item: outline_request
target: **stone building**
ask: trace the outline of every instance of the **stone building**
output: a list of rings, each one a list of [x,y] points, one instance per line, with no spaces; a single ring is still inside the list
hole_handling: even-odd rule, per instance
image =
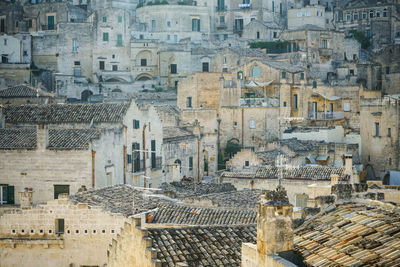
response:
[[[83,185],[96,188],[115,184],[132,184],[137,186],[154,187],[160,186],[163,181],[162,168],[162,126],[155,109],[151,106],[138,106],[133,102],[117,104],[87,104],[6,106],[4,110],[6,128],[1,130],[3,135],[2,144],[2,183],[15,186],[18,191],[26,187],[42,192],[36,195],[35,202],[52,199],[56,185],[60,185],[69,192],[74,193]],[[29,158],[35,168],[31,172],[24,162]],[[18,174],[21,180],[13,179]],[[63,175],[69,169],[67,176]]]
[[[121,233],[121,229],[130,216],[155,208],[161,204],[172,204],[171,200],[166,200],[165,198],[152,196],[153,192],[135,189],[127,184],[90,191],[83,191],[72,196],[68,199],[65,195],[60,195],[58,199],[39,205],[32,206],[32,193],[35,200],[35,194],[40,194],[37,190],[19,193],[24,200],[20,208],[15,207],[0,216],[0,246],[2,266],[87,266],[104,266],[107,262],[107,250],[110,243]]]
[[[295,29],[304,25],[311,25],[319,27],[323,29],[329,28],[333,28],[332,20],[333,18],[333,13],[326,10],[325,6],[317,5],[315,6],[307,6],[300,8],[288,9],[288,29],[291,30]]]
[[[361,133],[361,140],[363,148],[362,153],[362,161],[368,171],[368,178],[374,179],[377,178],[383,178],[386,173],[391,170],[399,170],[400,166],[399,151],[399,104],[399,97],[396,95],[388,95],[381,98],[367,98],[361,99],[360,107],[361,119],[360,126],[362,130]]]
[[[366,37],[371,39],[372,48],[377,48],[383,45],[388,45],[394,43],[397,25],[396,22],[399,17],[398,9],[396,7],[396,1],[387,1],[383,2],[354,0],[336,6],[334,13],[334,17],[337,30],[343,31],[347,33],[350,31],[357,31]]]
[[[282,30],[282,27],[275,23],[271,22],[264,22],[256,20],[253,20],[246,25],[244,26],[243,31],[242,38],[249,41],[277,41],[279,38],[280,34]]]
[[[39,88],[35,88],[30,86],[26,84],[21,84],[21,85],[0,89],[0,104],[6,105],[10,105],[10,104],[14,105],[33,104],[53,104],[55,99],[54,94],[45,91]]]
[[[159,5],[145,5],[136,9],[136,19],[145,25],[145,31],[150,32],[150,39],[155,39],[169,43],[177,43],[183,39],[190,38],[192,42],[200,43],[210,39],[211,25],[208,6],[196,5],[180,5],[172,3],[171,4]]]

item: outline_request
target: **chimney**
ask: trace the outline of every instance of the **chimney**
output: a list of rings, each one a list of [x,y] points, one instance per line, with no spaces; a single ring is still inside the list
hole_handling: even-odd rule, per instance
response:
[[[25,188],[26,189],[22,192],[19,192],[20,198],[20,207],[23,209],[31,208],[32,207],[33,199],[33,193],[31,189]]]
[[[339,183],[339,175],[336,174],[332,174],[331,177],[331,186],[335,185]]]
[[[46,149],[48,145],[48,127],[42,124],[38,124],[37,127],[37,149],[42,151],[46,150]]]
[[[353,171],[352,170],[352,155],[350,154],[345,154],[345,174],[351,175]]]
[[[3,107],[4,106],[0,105],[0,128],[5,128],[5,119]]]
[[[292,227],[293,209],[292,205],[289,203],[286,192],[283,188],[278,188],[274,191],[267,191],[265,195],[261,197],[258,208],[257,227],[257,266],[267,266],[267,255],[275,254],[279,252],[286,251],[292,249],[293,243],[293,231]]]

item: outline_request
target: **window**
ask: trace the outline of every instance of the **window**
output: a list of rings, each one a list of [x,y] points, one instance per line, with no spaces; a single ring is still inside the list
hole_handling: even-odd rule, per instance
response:
[[[377,9],[376,13],[376,17],[380,17],[380,13],[381,13],[380,9]]]
[[[296,109],[298,108],[298,95],[296,94],[294,94],[293,99],[294,97],[293,102],[293,108]]]
[[[167,39],[169,42],[170,38],[170,35],[167,35]]]
[[[240,71],[238,72],[237,73],[237,79],[242,80],[243,80],[243,73],[244,72]]]
[[[47,18],[48,26],[48,30],[54,30],[55,28],[55,17],[53,16],[48,16]]]
[[[170,70],[171,74],[177,74],[177,64],[170,64]]]
[[[304,72],[300,73],[300,80],[304,80],[304,73],[302,73]]]
[[[277,38],[277,32],[273,32],[273,38]]]
[[[135,119],[133,121],[133,129],[139,129],[140,127],[140,121]]]
[[[193,170],[193,157],[189,157],[189,171]]]
[[[176,35],[174,35],[174,42],[177,43],[178,41],[178,36]]]
[[[388,65],[385,69],[386,74],[390,74],[390,68]]]
[[[118,23],[122,23],[122,16],[118,16]]]
[[[142,34],[140,34],[139,37],[139,39],[143,40],[144,39],[144,35]]]
[[[8,41],[9,40],[5,39],[3,41],[4,46],[7,46]]]
[[[387,8],[383,9],[383,17],[387,17],[387,9],[385,9]]]
[[[141,59],[141,66],[147,66],[147,59]]]
[[[256,125],[255,120],[250,120],[249,123],[249,128],[251,129],[255,129],[256,127]]]
[[[300,11],[298,12],[297,13],[297,17],[302,17],[302,12]]]
[[[58,199],[59,195],[61,194],[65,194],[69,195],[69,185],[54,185],[54,199]]]
[[[205,72],[209,72],[209,63],[207,62],[203,62],[202,65],[202,71]]]
[[[4,33],[5,31],[5,18],[1,18],[0,21],[0,32]]]
[[[247,168],[249,168],[249,161],[245,161],[244,167]]]
[[[349,102],[345,102],[344,105],[344,111],[347,112],[351,111],[351,107]]]
[[[135,172],[139,172],[141,170],[140,165],[140,144],[138,143],[132,143],[132,156],[133,160],[132,171]]]
[[[366,30],[366,35],[367,37],[371,37],[371,30],[369,29]]]
[[[370,18],[373,18],[374,16],[374,11],[372,10],[370,10],[369,15]]]
[[[367,19],[367,14],[368,13],[364,12],[362,14],[362,19]]]
[[[352,69],[350,69],[350,75],[353,76],[354,76],[354,70]]]
[[[260,33],[261,32],[257,31],[256,36],[257,39],[260,39]]]
[[[286,72],[282,72],[281,77],[282,75],[282,79],[286,79]]]
[[[156,140],[151,140],[151,168],[153,169],[157,168],[156,155]]]
[[[369,154],[368,156],[368,160],[370,163],[371,158]]]
[[[280,4],[280,14],[284,13],[283,12],[283,7],[281,2]]]
[[[103,35],[103,41],[109,41],[109,33],[104,32]]]
[[[287,102],[285,100],[283,103],[284,108],[285,107],[287,107]]]
[[[0,186],[0,205],[7,204],[14,204],[14,186],[4,185],[5,184],[1,185]]]
[[[353,17],[354,20],[358,20],[359,13],[358,12],[354,12]]]
[[[64,234],[65,228],[65,226],[64,219],[56,219],[55,222],[55,233],[58,234]]]
[[[77,39],[72,39],[72,50],[73,52],[77,52],[78,48],[78,43]]]
[[[28,51],[24,50],[23,52],[23,56],[28,56]]]
[[[167,21],[167,27],[171,27],[171,22],[169,21]]]
[[[220,16],[220,24],[224,24],[225,22],[225,16]]]
[[[104,23],[107,22],[107,17],[104,16],[103,15],[102,20]]]
[[[305,16],[310,16],[310,11],[308,9],[305,13]]]
[[[235,19],[235,30],[240,31],[244,30],[243,29],[243,24],[244,26],[243,21],[243,19]]]
[[[117,46],[122,46],[122,34],[117,34]]]
[[[105,62],[103,61],[99,61],[99,68],[100,70],[104,70],[105,68]]]
[[[151,24],[152,26],[152,31],[154,32],[156,29],[156,21],[154,20],[153,19]]]
[[[235,121],[234,120],[233,127],[237,127],[237,122]]]
[[[192,31],[195,31],[200,32],[200,19],[192,19]]]
[[[324,39],[322,41],[322,48],[325,48],[326,50],[327,46],[327,41],[328,40]]]
[[[313,88],[317,88],[317,81],[313,81]]]
[[[379,137],[379,124],[377,121],[375,124],[375,136],[378,137]]]
[[[391,128],[388,128],[388,131],[387,136],[390,137],[391,137]]]
[[[1,57],[1,63],[8,63],[8,54],[2,54]]]
[[[188,108],[192,108],[192,97],[187,97],[186,102],[186,107]]]
[[[392,158],[389,158],[389,165],[392,165]]]
[[[253,77],[258,78],[256,77],[261,77],[261,70],[259,66],[256,65],[252,67],[251,70],[251,75],[249,76]]]
[[[348,13],[346,15],[346,21],[351,21],[351,15],[352,14]]]
[[[74,65],[76,66],[80,66],[80,61],[74,61]]]
[[[74,77],[81,77],[81,68],[79,67],[75,67],[74,70]]]

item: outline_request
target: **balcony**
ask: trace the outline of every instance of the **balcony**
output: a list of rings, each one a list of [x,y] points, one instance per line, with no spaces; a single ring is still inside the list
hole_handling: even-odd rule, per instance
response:
[[[46,24],[42,24],[41,27],[42,30],[45,31],[55,31],[56,29],[56,25],[52,24],[48,25]]]
[[[333,55],[333,49],[325,48],[319,48],[319,55],[322,56],[329,56],[329,57]]]
[[[216,27],[218,30],[223,29],[227,29],[227,24],[225,23],[218,23],[216,26]]]
[[[240,4],[237,6],[241,9],[251,9],[252,7],[252,5],[250,4]]]
[[[223,12],[227,11],[227,6],[217,6],[216,8],[216,12]]]
[[[310,120],[337,120],[344,119],[344,111],[341,111],[337,112],[309,112],[309,116],[308,116]]]
[[[279,107],[279,101],[278,99],[270,98],[241,98],[239,102],[239,105],[242,107]]]

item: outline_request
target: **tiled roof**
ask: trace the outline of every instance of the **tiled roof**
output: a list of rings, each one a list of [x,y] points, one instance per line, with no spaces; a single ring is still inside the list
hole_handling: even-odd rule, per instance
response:
[[[219,193],[215,193],[201,196],[199,196],[199,199],[203,199],[212,201],[215,206],[221,207],[232,208],[255,209],[256,205],[260,198],[262,191],[260,190],[245,189],[243,190],[235,191],[231,191]]]
[[[292,139],[286,139],[280,140],[281,144],[284,145],[288,146],[292,151],[297,152],[305,152],[314,151],[316,150],[319,143],[324,143],[319,141],[299,140],[295,138],[290,138]]]
[[[34,88],[27,85],[17,85],[19,86],[15,86],[3,89],[0,89],[0,98],[10,98],[29,97],[51,97],[54,95],[52,94],[44,91],[38,88]]]
[[[118,122],[122,121],[129,107],[130,103],[103,103],[99,104],[75,104],[33,105],[11,106],[4,107],[4,111],[6,122],[11,123],[89,123],[93,120],[94,123],[106,122]]]
[[[400,211],[398,208],[392,211],[376,207],[361,205],[351,203],[337,206],[336,208],[318,215],[313,219],[307,222],[295,231],[295,235],[294,244],[295,250],[301,254],[306,264],[310,266],[400,266]]]
[[[273,68],[283,70],[292,73],[304,72],[305,70],[306,69],[301,66],[297,65],[294,65],[286,61],[276,61],[265,59],[260,59],[261,62]]]
[[[193,133],[185,127],[171,126],[167,127],[163,127],[163,139],[165,140],[181,138],[188,137],[195,137]]]
[[[199,227],[177,228],[155,229],[148,229],[148,236],[152,241],[152,246],[157,252],[157,259],[161,262],[161,266],[176,266],[177,262],[185,263],[189,266],[241,266],[241,249],[242,243],[252,242],[256,242],[256,226],[233,226],[229,227],[223,226],[215,226],[213,227]]]
[[[236,188],[232,184],[224,183],[220,184],[208,183],[202,183],[180,182],[172,182],[170,183],[163,183],[162,186],[163,193],[175,198],[180,198],[196,196],[206,195],[214,193],[221,193],[229,191],[236,191]]]
[[[0,149],[35,149],[37,145],[37,138],[36,129],[18,129],[7,128],[3,129],[0,129]]]
[[[114,185],[116,186],[111,186],[79,193],[70,196],[71,200],[81,203],[86,203],[91,206],[101,206],[103,209],[113,213],[120,213],[128,216],[150,210],[158,207],[162,204],[170,204],[176,201],[162,195],[158,195],[150,191],[137,189],[129,185]]]
[[[90,140],[100,137],[100,131],[96,129],[49,129],[48,134],[48,149],[88,149]]]
[[[154,214],[150,223],[164,223],[173,224],[196,225],[221,225],[250,224],[256,224],[257,211],[253,210],[223,209],[211,208],[205,208],[193,207],[178,205],[166,205],[159,208]]]
[[[339,175],[339,178],[343,179],[347,178],[344,172],[344,167],[313,166],[302,166],[298,167],[284,167],[282,171],[283,177],[285,179],[293,179],[316,180],[330,180],[332,175]],[[267,166],[259,169],[255,173],[229,172],[224,172],[221,177],[230,178],[247,178],[270,179],[277,179],[280,174],[280,168],[275,166]]]

